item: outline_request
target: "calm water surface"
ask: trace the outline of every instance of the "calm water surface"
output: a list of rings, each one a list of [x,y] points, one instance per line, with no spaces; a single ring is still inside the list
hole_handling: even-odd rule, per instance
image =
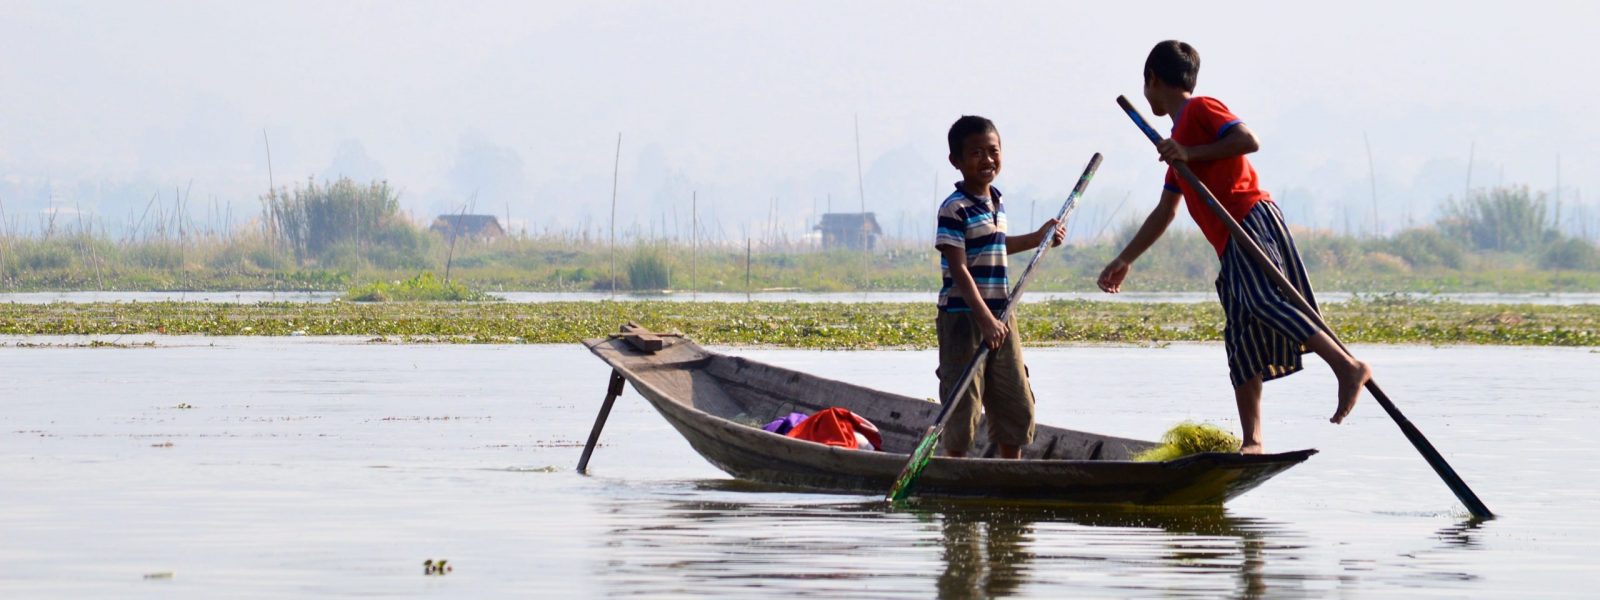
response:
[[[1600,355],[1590,350],[1486,347],[1357,346],[1391,394],[1502,519],[1474,523],[1374,403],[1363,403],[1346,426],[1330,426],[1333,381],[1320,367],[1267,386],[1266,441],[1271,449],[1318,448],[1322,453],[1219,510],[1079,509],[926,503],[895,511],[869,496],[809,494],[742,486],[705,463],[630,389],[616,405],[586,477],[572,472],[606,385],[607,368],[578,346],[394,346],[324,338],[117,338],[119,344],[155,340],[155,348],[60,347],[86,338],[0,338],[0,598],[338,597],[1006,597],[1586,597],[1600,544],[1600,468],[1594,466]],[[1235,425],[1221,348],[1214,344],[1176,344],[1159,348],[1094,346],[1027,349],[1043,423],[1149,439],[1183,418]],[[934,395],[932,352],[834,352],[731,348],[740,355],[914,396]],[[446,557],[456,570],[445,577],[424,576],[421,562]]]

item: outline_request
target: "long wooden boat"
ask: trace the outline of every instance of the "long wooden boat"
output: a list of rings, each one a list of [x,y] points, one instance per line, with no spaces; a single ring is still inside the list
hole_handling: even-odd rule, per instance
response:
[[[921,435],[937,416],[938,403],[893,394],[705,350],[688,338],[644,332],[650,344],[641,344],[638,335],[586,340],[583,344],[613,368],[613,395],[608,397],[580,466],[581,471],[623,379],[627,380],[710,463],[737,478],[768,484],[837,492],[883,494],[891,486]],[[1155,505],[1218,505],[1249,490],[1316,453],[1313,449],[1253,456],[1219,453],[1197,454],[1166,462],[1134,462],[1130,457],[1156,443],[1038,425],[1034,442],[1023,449],[1023,460],[992,459],[994,449],[981,432],[969,458],[934,457],[917,482],[916,495],[934,497],[1015,499],[1071,503],[1125,503]],[[843,407],[877,424],[883,437],[883,451],[845,449],[768,433],[758,425],[792,412],[812,413],[830,407]]]

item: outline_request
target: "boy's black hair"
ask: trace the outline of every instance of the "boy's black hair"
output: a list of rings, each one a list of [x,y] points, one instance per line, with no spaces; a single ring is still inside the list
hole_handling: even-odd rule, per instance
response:
[[[1157,43],[1148,56],[1144,68],[1145,77],[1154,77],[1164,83],[1191,92],[1195,90],[1200,63],[1199,53],[1189,44],[1175,40],[1168,40]]]
[[[981,134],[993,132],[997,133],[996,127],[989,119],[979,116],[966,115],[959,118],[951,127],[947,136],[947,140],[950,156],[955,157],[960,155],[963,149],[963,144],[966,138],[975,134]]]

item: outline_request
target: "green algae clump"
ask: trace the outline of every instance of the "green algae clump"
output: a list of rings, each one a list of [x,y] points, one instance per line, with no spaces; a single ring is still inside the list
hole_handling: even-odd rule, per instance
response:
[[[1186,421],[1174,426],[1163,435],[1161,444],[1134,456],[1133,460],[1143,462],[1160,462],[1176,459],[1193,454],[1209,452],[1237,453],[1241,447],[1241,441],[1231,433],[1213,425]]]

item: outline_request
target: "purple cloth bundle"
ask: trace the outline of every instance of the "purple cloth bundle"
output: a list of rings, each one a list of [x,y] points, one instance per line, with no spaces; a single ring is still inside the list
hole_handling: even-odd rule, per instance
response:
[[[780,418],[766,424],[763,428],[766,431],[782,435],[786,434],[795,427],[807,418],[807,415],[796,412],[792,412],[785,417]]]

